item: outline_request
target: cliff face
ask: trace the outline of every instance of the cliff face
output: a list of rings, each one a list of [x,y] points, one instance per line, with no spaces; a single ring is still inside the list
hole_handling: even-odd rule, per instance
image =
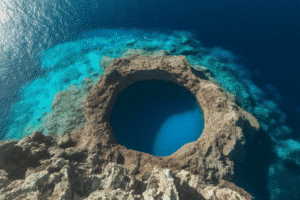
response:
[[[260,127],[258,121],[250,114],[237,105],[235,97],[227,91],[224,91],[206,68],[197,66],[190,66],[185,56],[170,56],[164,51],[159,51],[152,54],[143,53],[139,51],[128,50],[122,57],[109,62],[103,61],[102,67],[107,71],[85,96],[83,113],[87,120],[84,126],[75,129],[57,138],[43,135],[41,131],[36,131],[32,136],[26,137],[19,141],[3,142],[0,146],[0,199],[164,199],[253,199],[250,194],[230,182],[231,177],[234,173],[233,167],[236,162],[242,162],[247,154],[247,148],[251,143],[253,136]],[[129,85],[139,81],[152,79],[172,82],[181,86],[192,92],[199,104],[204,115],[205,127],[198,140],[184,145],[172,155],[164,157],[158,157],[142,152],[131,150],[119,144],[112,131],[109,119],[110,113],[118,94]]]

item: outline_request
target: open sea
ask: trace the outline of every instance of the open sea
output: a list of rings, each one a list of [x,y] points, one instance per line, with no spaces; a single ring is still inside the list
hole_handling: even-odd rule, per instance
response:
[[[226,89],[235,94],[242,107],[258,119],[262,128],[256,136],[245,161],[236,166],[233,182],[253,195],[256,200],[300,200],[300,28],[300,0],[231,0],[227,1],[215,0],[147,0],[80,0],[0,0],[0,140],[19,140],[37,130],[41,130],[48,135],[61,135],[67,127],[72,129],[87,122],[83,115],[76,116],[73,112],[64,112],[71,109],[74,102],[78,102],[88,93],[86,83],[96,83],[104,72],[99,65],[101,60],[107,57],[118,58],[128,49],[142,49],[147,51],[166,50],[175,55],[185,55],[191,65],[205,66],[211,70],[216,78]],[[203,116],[193,98],[181,91],[179,95],[173,92],[179,90],[173,85],[160,85],[156,82],[149,82],[147,87],[162,88],[158,96],[144,96],[136,100],[134,113],[126,109],[131,104],[119,105],[120,117],[125,113],[128,119],[115,117],[115,135],[133,131],[130,127],[125,125],[139,121],[140,125],[134,131],[149,127],[157,137],[140,141],[143,145],[139,147],[131,142],[135,137],[122,141],[131,148],[162,156],[170,155],[185,143],[196,140],[203,129]],[[74,101],[56,102],[58,92],[65,95],[73,94]],[[162,115],[160,112],[168,112],[159,127],[151,128],[157,118]],[[141,86],[135,85],[133,90],[123,95],[125,99],[128,94],[138,96]],[[151,112],[156,102],[160,102],[159,112]],[[153,141],[151,147],[146,145],[149,140]],[[145,118],[139,118],[141,109]],[[173,150],[167,148],[171,141]],[[170,96],[177,101],[170,102]],[[168,97],[166,91],[171,92]]]

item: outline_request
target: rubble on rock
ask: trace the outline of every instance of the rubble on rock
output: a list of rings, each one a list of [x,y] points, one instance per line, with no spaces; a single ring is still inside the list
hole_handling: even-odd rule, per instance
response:
[[[126,53],[126,57],[116,59],[107,67],[106,72],[92,88],[85,98],[84,107],[84,114],[87,120],[83,127],[78,128],[59,137],[44,135],[41,131],[37,131],[19,141],[0,142],[0,199],[136,199],[175,199],[191,200],[200,199],[252,199],[251,195],[231,182],[231,178],[234,173],[233,167],[236,162],[242,162],[247,154],[247,147],[251,144],[251,140],[256,132],[260,127],[258,121],[250,114],[239,107],[235,97],[227,91],[222,89],[204,67],[194,67],[190,66],[185,56],[168,56],[163,50],[159,54],[147,56],[137,55],[132,51]],[[183,146],[171,156],[159,157],[142,152],[131,150],[119,144],[112,132],[108,117],[114,102],[118,93],[131,84],[146,79],[155,79],[171,81],[180,85],[191,91],[195,95],[204,114],[205,127],[199,139]]]
[[[25,138],[18,142],[5,142],[0,145],[1,156],[0,157],[1,168],[0,191],[0,199],[72,199],[76,200],[83,199],[135,199],[198,199],[227,199],[253,199],[247,192],[231,183],[223,181],[217,186],[198,187],[200,177],[184,170],[180,170],[173,171],[156,167],[149,173],[144,174],[142,177],[138,178],[128,169],[119,164],[112,162],[113,163],[103,164],[107,162],[101,158],[99,149],[95,148],[91,151],[81,150],[74,148],[69,136],[65,136],[57,141],[50,136],[44,136],[41,131],[36,131],[33,135]]]

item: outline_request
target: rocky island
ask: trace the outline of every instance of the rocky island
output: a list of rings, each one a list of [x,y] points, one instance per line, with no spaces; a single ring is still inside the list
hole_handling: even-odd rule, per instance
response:
[[[153,199],[188,200],[240,199],[247,200],[254,199],[248,192],[231,182],[235,163],[242,162],[247,155],[247,150],[254,136],[260,128],[258,120],[249,113],[242,109],[234,95],[222,87],[209,70],[203,66],[191,66],[185,56],[173,56],[164,51],[158,51],[150,53],[139,50],[128,50],[119,58],[115,59],[103,58],[101,66],[106,72],[83,99],[82,103],[83,109],[78,111],[84,114],[86,121],[82,126],[59,136],[44,135],[42,131],[36,131],[30,136],[24,138],[19,141],[8,141],[0,143],[0,199],[62,199],[87,200],[98,199],[147,200]],[[186,144],[169,156],[161,157],[130,149],[120,144],[114,135],[110,121],[110,115],[119,93],[132,84],[144,80],[158,80],[170,82],[179,85],[192,93],[199,104],[204,115],[204,128],[199,138],[195,141]]]

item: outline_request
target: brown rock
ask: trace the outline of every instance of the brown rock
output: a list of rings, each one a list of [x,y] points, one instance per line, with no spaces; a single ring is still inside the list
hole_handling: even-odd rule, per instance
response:
[[[233,172],[233,160],[242,161],[246,155],[246,142],[250,142],[255,132],[259,127],[258,121],[251,115],[238,106],[234,97],[209,80],[204,71],[198,71],[190,66],[185,56],[135,56],[130,58],[122,58],[116,59],[107,67],[106,72],[85,98],[85,109],[84,113],[88,121],[83,130],[71,135],[77,143],[76,147],[80,149],[91,149],[98,145],[101,145],[110,160],[122,164],[139,176],[152,171],[155,165],[156,166],[173,170],[179,170],[183,169],[199,175],[203,178],[202,182],[205,184],[209,183],[216,184],[222,179],[229,180]],[[201,136],[198,140],[187,144],[170,156],[162,157],[153,156],[146,153],[129,150],[125,147],[119,144],[113,134],[108,117],[118,94],[129,85],[146,79],[148,80],[155,79],[174,82],[184,87],[195,95],[204,114],[205,126]]]
[[[211,76],[209,70],[203,67],[191,67],[184,56],[167,56],[167,52],[161,51],[153,55],[141,56],[136,51],[130,50],[124,54],[124,58],[115,59],[107,68],[106,72],[92,88],[85,98],[84,107],[84,113],[87,120],[83,127],[77,128],[59,137],[43,135],[41,131],[37,131],[19,141],[0,142],[0,199],[8,200],[13,199],[105,199],[178,199],[190,200],[219,199],[243,199],[250,200],[253,196],[229,181],[234,172],[233,167],[234,163],[243,161],[247,153],[247,147],[250,143],[253,136],[259,128],[258,120],[238,106],[234,96],[223,90]],[[165,157],[158,157],[142,152],[131,150],[119,144],[113,134],[108,118],[118,93],[131,84],[144,79],[155,79],[171,81],[180,85],[191,91],[196,97],[204,115],[205,125],[203,132],[197,141],[186,144],[173,154]]]

